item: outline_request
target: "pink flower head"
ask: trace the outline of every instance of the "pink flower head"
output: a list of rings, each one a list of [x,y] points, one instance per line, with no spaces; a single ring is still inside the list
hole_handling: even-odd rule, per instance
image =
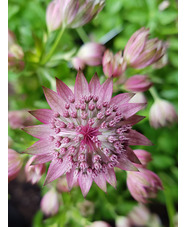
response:
[[[18,174],[22,166],[22,159],[19,153],[12,149],[8,149],[8,180],[9,182],[17,177]]]
[[[60,5],[61,5],[59,0],[54,0],[50,2],[47,8],[46,15],[46,20],[47,26],[49,31],[53,31],[57,29],[61,26],[62,26],[62,22],[61,13]]]
[[[151,171],[144,168],[138,168],[139,172],[128,172],[127,177],[127,185],[130,192],[134,199],[138,201],[138,202],[147,203],[149,198],[155,198],[159,189],[163,190],[163,187],[160,179],[156,174]]]
[[[105,49],[106,48],[102,45],[98,43],[92,42],[87,42],[89,43],[85,43],[79,50],[77,54],[77,57],[81,59],[86,65],[95,66],[100,65],[102,62],[102,56]]]
[[[126,62],[124,60],[122,51],[120,51],[114,55],[113,54],[111,51],[107,50],[106,50],[103,57],[102,62],[103,67],[103,71],[106,76],[110,78],[111,77],[118,77],[122,75],[125,72],[126,68]]]
[[[57,29],[61,26],[65,27],[76,28],[82,26],[92,20],[102,9],[104,5],[105,1],[106,0],[57,0],[53,0],[49,5],[47,9],[47,16],[46,18],[48,27],[53,30]]]
[[[45,164],[38,164],[34,165],[33,163],[36,158],[36,156],[32,156],[28,161],[25,167],[25,172],[27,180],[28,181],[29,181],[33,184],[37,183],[41,178],[41,177],[45,171],[46,167],[45,169]]]
[[[24,68],[24,62],[22,60],[24,56],[24,53],[21,47],[17,44],[15,36],[13,32],[9,30],[8,31],[8,65],[9,69],[15,69],[13,68],[22,69]]]
[[[149,29],[145,29],[144,27],[135,32],[131,37],[128,42],[124,50],[124,58],[127,63],[134,68],[136,68],[140,69],[148,66],[156,62],[164,56],[166,49],[167,45],[161,41],[156,38],[148,40],[149,33]]]
[[[9,111],[8,114],[8,120],[9,124],[12,129],[19,129],[26,126],[33,125],[35,123],[35,119],[25,110],[19,110],[15,111]]]
[[[125,89],[133,92],[143,92],[148,90],[152,85],[152,83],[148,77],[149,76],[143,75],[137,75],[133,76],[128,79],[127,80],[124,85]]]
[[[25,131],[40,140],[27,149],[27,153],[37,155],[35,163],[43,163],[51,161],[46,178],[45,183],[46,184],[58,178],[66,173],[67,182],[70,190],[74,183],[78,182],[84,196],[88,193],[93,181],[103,190],[106,191],[106,181],[115,187],[116,182],[114,166],[124,170],[136,171],[137,169],[132,162],[139,162],[129,145],[151,145],[151,142],[144,136],[131,128],[135,124],[144,118],[134,114],[143,108],[145,104],[135,103],[128,103],[133,94],[128,93],[120,94],[112,98],[113,83],[111,79],[107,79],[101,86],[97,74],[94,75],[89,84],[80,70],[77,75],[73,94],[69,87],[60,80],[56,78],[57,93],[43,86],[46,99],[52,109],[42,109],[29,112],[44,124],[24,128]]]
[[[46,193],[42,199],[40,204],[41,208],[41,209],[46,216],[49,216],[54,215],[58,212],[59,208],[59,200],[57,191],[53,188],[51,190]]]
[[[158,98],[152,106],[151,106],[149,118],[151,126],[155,128],[159,128],[162,127],[167,126],[177,121],[177,114],[175,110],[175,109],[171,103],[165,100],[159,99]]]
[[[135,149],[137,150],[133,150],[133,151],[138,158],[141,163],[145,168],[146,166],[152,159],[151,154],[148,152],[144,150],[140,149]]]

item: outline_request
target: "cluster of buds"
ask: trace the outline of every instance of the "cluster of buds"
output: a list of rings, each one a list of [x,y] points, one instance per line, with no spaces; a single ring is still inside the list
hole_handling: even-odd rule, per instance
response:
[[[141,163],[142,164],[135,164],[139,171],[134,172],[130,171],[127,172],[127,185],[130,192],[134,199],[142,203],[147,203],[149,198],[155,198],[159,189],[162,190],[163,188],[160,178],[154,173],[146,168],[147,165],[150,160],[151,162],[151,156],[147,151],[141,150],[134,150],[135,155],[136,155]]]
[[[104,46],[98,43],[94,42],[87,42],[89,43],[85,43],[79,50],[76,56],[72,58],[72,63],[73,67],[77,70],[81,69],[83,70],[86,64],[87,65],[92,66],[96,66],[101,65],[102,61],[102,58],[105,48]]]
[[[156,100],[152,106],[150,110],[150,114],[149,117],[150,123],[152,127],[157,128],[164,127],[170,125],[175,122],[177,121],[177,114],[173,105],[169,102],[165,100],[161,99],[156,99]]]
[[[27,181],[30,181],[32,184],[36,184],[41,178],[41,177],[45,171],[46,167],[45,169],[45,164],[35,164],[35,165],[33,164],[35,159],[36,159],[36,156],[32,156],[28,161],[25,167],[25,172]]]
[[[8,180],[9,182],[14,179],[16,178],[22,167],[22,163],[23,164],[21,155],[19,153],[12,149],[8,149]]]
[[[106,50],[103,57],[102,61],[103,71],[106,76],[110,78],[111,77],[118,77],[122,75],[125,72],[126,68],[126,62],[125,62],[123,57],[123,53],[124,52],[120,51],[114,55],[111,51],[107,50]]]
[[[152,39],[148,39],[149,35],[149,29],[145,29],[144,27],[135,32],[131,37],[125,47],[124,52],[124,58],[127,63],[127,65],[129,65],[134,68],[139,69],[141,69],[153,64],[158,61],[164,56],[167,46],[167,44],[156,38]]]
[[[22,61],[24,56],[24,53],[21,47],[17,44],[15,35],[14,34],[12,31],[8,30],[8,65],[9,69],[18,69],[20,70],[24,68],[24,62]]]
[[[104,6],[105,0],[75,0],[52,0],[54,1],[50,2],[47,8],[46,17],[47,26],[49,30],[49,31],[53,31],[61,27],[77,28],[86,24],[90,21],[101,11]]]

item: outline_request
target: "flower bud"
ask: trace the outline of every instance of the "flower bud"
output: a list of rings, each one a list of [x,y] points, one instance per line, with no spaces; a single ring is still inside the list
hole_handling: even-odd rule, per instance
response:
[[[15,69],[13,68],[22,69],[24,68],[24,62],[22,60],[24,56],[24,53],[21,47],[17,44],[15,36],[13,32],[9,30],[8,31],[8,65],[9,69]]]
[[[128,217],[120,217],[119,215],[116,219],[116,227],[131,227],[131,225],[130,221]]]
[[[47,26],[49,31],[53,31],[57,29],[62,25],[62,21],[60,5],[60,1],[59,0],[55,0],[51,2],[50,2],[47,8],[46,15],[46,20]]]
[[[96,221],[91,224],[92,225],[86,226],[89,227],[111,227],[109,224],[103,221]]]
[[[122,53],[122,51],[120,51],[114,55],[113,54],[111,51],[107,50],[106,50],[103,57],[102,62],[103,67],[103,71],[106,76],[110,78],[111,77],[118,77],[122,75],[125,72],[126,68],[126,62],[124,60]]]
[[[59,201],[58,194],[54,188],[53,188],[45,194],[41,201],[41,205],[40,203],[41,209],[46,216],[49,216],[54,215],[58,212],[59,208]]]
[[[17,110],[19,111],[9,111],[8,114],[8,120],[9,124],[12,129],[16,129],[20,128],[34,124],[35,120],[28,112],[24,110],[19,110],[21,111]]]
[[[79,208],[80,212],[82,215],[82,216],[86,217],[95,213],[94,212],[95,207],[93,202],[86,200],[82,202],[77,204],[78,208]]]
[[[61,26],[66,27],[72,28],[76,28],[82,26],[87,23],[95,17],[102,9],[104,5],[105,1],[106,0],[91,0],[87,1],[83,0],[53,0],[49,5],[47,9],[47,18],[46,16],[47,24],[49,30],[55,30]]]
[[[133,150],[133,151],[138,158],[141,163],[145,168],[146,166],[152,159],[151,154],[148,152],[144,150],[140,149],[135,149],[137,150]]]
[[[44,164],[40,164],[32,165],[32,164],[34,161],[36,157],[37,156],[32,156],[28,161],[25,167],[25,172],[27,181],[29,181],[33,184],[37,183],[41,178],[41,177],[45,171],[45,166]]]
[[[102,58],[105,48],[104,46],[98,43],[92,42],[88,42],[90,43],[85,43],[79,50],[77,54],[77,58],[78,57],[86,64],[92,66],[96,66],[101,64],[102,62]]]
[[[17,177],[18,174],[21,168],[23,163],[22,164],[22,159],[20,154],[14,150],[12,149],[8,149],[8,180],[9,182]]]
[[[166,50],[167,45],[161,41],[156,38],[148,40],[149,33],[149,29],[141,28],[134,33],[129,40],[124,50],[124,58],[128,65],[129,65],[134,68],[140,69],[148,66],[156,62],[161,59],[164,55]]]
[[[159,189],[163,190],[163,187],[160,179],[156,174],[151,171],[144,168],[140,168],[138,167],[139,172],[128,172],[127,177],[127,185],[130,192],[134,199],[138,201],[138,202],[147,203],[149,198],[155,198]]]
[[[124,85],[125,89],[133,92],[143,92],[148,90],[152,85],[152,83],[146,75],[137,75],[133,76],[128,79],[127,80]]]
[[[85,63],[81,58],[77,57],[73,57],[71,61],[71,62],[73,66],[76,70],[80,70],[78,69],[83,70],[85,67]]]
[[[167,126],[177,121],[177,114],[172,104],[169,102],[165,100],[159,99],[157,99],[153,105],[151,107],[149,117],[151,127],[158,128],[162,127]]]

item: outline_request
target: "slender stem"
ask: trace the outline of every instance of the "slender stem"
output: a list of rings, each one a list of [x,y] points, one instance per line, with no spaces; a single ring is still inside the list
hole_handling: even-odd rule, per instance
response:
[[[174,227],[173,219],[175,212],[172,199],[170,193],[170,192],[168,189],[164,191],[165,198],[166,202],[166,206],[169,219],[169,227]]]
[[[158,94],[156,89],[154,88],[156,87],[151,87],[149,90],[149,91],[154,99],[155,100],[161,99],[160,98]]]
[[[89,42],[89,38],[86,33],[82,27],[80,27],[76,29],[77,32],[79,36],[83,42],[84,43]]]
[[[43,60],[42,62],[43,66],[46,62],[48,62],[52,56],[58,45],[65,30],[65,26],[64,28],[63,26],[59,33],[52,47],[49,52]]]

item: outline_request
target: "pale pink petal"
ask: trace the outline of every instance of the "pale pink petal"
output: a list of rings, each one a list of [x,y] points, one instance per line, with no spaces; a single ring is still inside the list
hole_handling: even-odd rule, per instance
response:
[[[115,174],[114,169],[111,168],[107,169],[107,170],[104,174],[106,179],[109,184],[111,184],[115,189],[116,187],[116,182],[117,184],[116,179],[116,178]]]
[[[40,155],[49,153],[53,152],[54,144],[52,143],[48,140],[40,140],[38,141],[31,146],[32,147],[27,148],[26,153],[31,154]]]
[[[130,161],[134,163],[141,164],[140,160],[138,158],[131,148],[129,146],[126,150],[125,154]]]
[[[50,127],[49,125],[45,124],[41,125],[39,125],[24,127],[23,130],[29,134],[35,137],[40,139],[48,137],[48,135],[50,135],[54,134],[54,132]]]
[[[63,114],[63,113],[65,109],[64,104],[66,103],[63,100],[57,93],[50,89],[45,87],[43,87],[44,93],[48,103],[53,111],[57,112],[61,114]]]
[[[69,190],[71,190],[74,185],[77,181],[78,174],[75,174],[74,172],[76,168],[76,166],[73,166],[73,167],[70,172],[67,172],[66,174],[66,178]]]
[[[152,142],[150,140],[140,133],[136,131],[131,129],[129,133],[127,134],[127,138],[129,138],[129,145],[143,145],[148,146],[152,145]]]
[[[95,73],[91,80],[89,84],[89,89],[91,94],[96,95],[98,95],[98,91],[101,85],[100,84],[100,83],[97,73]]]
[[[28,112],[30,113],[37,119],[41,122],[46,124],[50,123],[51,119],[52,119],[53,115],[54,112],[52,110],[48,109],[40,109],[36,110],[33,110]]]
[[[74,91],[75,99],[78,100],[83,96],[85,96],[89,95],[89,90],[88,83],[84,75],[80,70],[77,75],[75,84]]]
[[[138,169],[133,165],[131,161],[128,160],[126,156],[125,157],[123,156],[122,155],[120,159],[118,159],[119,164],[118,162],[116,166],[117,167],[118,167],[123,170],[130,171],[138,171]]]
[[[126,103],[124,104],[120,106],[119,105],[119,109],[123,114],[126,119],[127,119],[133,115],[137,113],[135,112],[137,112],[142,109],[146,106],[146,103]]]
[[[105,192],[107,191],[106,182],[104,174],[102,172],[100,173],[95,177],[94,178],[95,183]]]
[[[51,161],[54,157],[53,153],[49,153],[51,154],[37,155],[35,159],[32,163],[34,165],[41,164]]]
[[[145,118],[146,117],[138,115],[134,115],[130,117],[123,121],[125,122],[123,122],[124,124],[135,125],[136,124]]]
[[[69,97],[74,97],[74,95],[72,91],[67,85],[57,78],[56,79],[56,86],[58,95],[66,102],[69,102]]]
[[[89,191],[92,184],[92,176],[87,174],[85,174],[81,172],[80,172],[78,180],[79,184],[80,187],[83,195],[85,197]]]
[[[122,105],[129,102],[129,100],[136,94],[132,93],[122,93],[124,94],[119,94],[112,98],[110,104],[118,105]]]
[[[101,86],[99,90],[98,89],[99,102],[110,102],[112,95],[113,87],[113,83],[112,79],[107,79]]]

